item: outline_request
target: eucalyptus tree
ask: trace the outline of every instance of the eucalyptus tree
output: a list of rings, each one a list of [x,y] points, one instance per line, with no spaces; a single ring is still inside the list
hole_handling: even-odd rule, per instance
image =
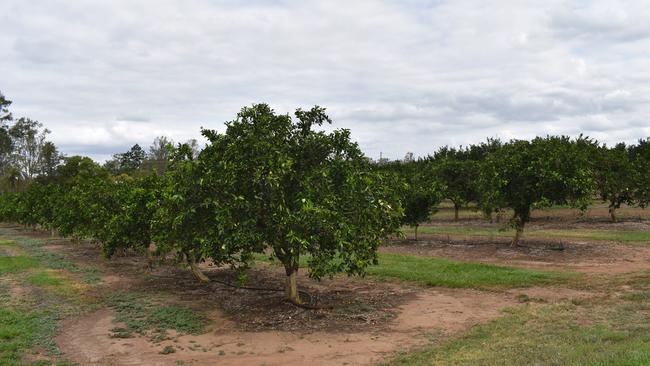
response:
[[[575,140],[565,137],[548,136],[544,138],[538,137],[531,141],[513,140],[488,155],[481,171],[480,181],[482,192],[482,203],[486,211],[492,212],[496,209],[510,208],[515,212],[509,224],[517,231],[512,241],[513,246],[517,245],[533,209],[547,207],[556,204],[568,204],[585,209],[593,193],[594,184],[587,150],[581,147],[589,141],[581,136]]]
[[[203,130],[203,135],[210,141],[199,157],[204,187],[209,191],[203,204],[214,205],[216,223],[207,239],[210,255],[215,263],[231,260],[231,253],[240,253],[244,258],[251,253],[267,253],[275,257],[283,264],[286,276],[285,297],[296,304],[301,302],[296,283],[301,257],[306,257],[310,276],[316,279],[339,272],[345,272],[350,275],[363,275],[367,266],[377,262],[377,249],[381,242],[399,228],[402,211],[396,190],[386,183],[383,174],[374,172],[347,130],[321,131],[316,129],[331,122],[324,109],[317,106],[309,110],[296,110],[294,120],[288,115],[277,114],[265,103],[242,108],[235,120],[227,123],[225,134],[214,130]]]
[[[50,131],[43,127],[42,123],[28,118],[20,118],[9,128],[8,133],[12,140],[12,158],[11,164],[15,166],[21,173],[24,180],[29,180],[38,175],[44,147],[47,142],[46,139]]]
[[[12,121],[13,117],[8,107],[13,103],[11,101],[6,99],[4,95],[0,91],[0,174],[4,175],[10,163],[11,155],[13,148],[13,142],[9,133],[9,129],[8,122]]]

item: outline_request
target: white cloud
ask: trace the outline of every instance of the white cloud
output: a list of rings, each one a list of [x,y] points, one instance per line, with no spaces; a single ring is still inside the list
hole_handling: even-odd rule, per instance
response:
[[[134,143],[149,144],[157,134],[166,134],[178,141],[199,136],[199,127],[219,128],[243,106],[266,101],[282,113],[317,104],[327,107],[338,127],[350,128],[364,150],[372,156],[402,157],[407,150],[423,155],[444,144],[464,144],[481,141],[488,137],[525,138],[552,133],[577,134],[581,132],[612,144],[618,140],[631,142],[650,134],[646,120],[650,110],[650,11],[643,1],[603,1],[583,2],[545,1],[488,3],[475,1],[251,1],[132,1],[90,2],[71,0],[40,2],[5,0],[0,18],[0,90],[14,101],[14,113],[39,119],[53,131],[52,137],[67,153],[83,153],[100,158],[124,150]]]

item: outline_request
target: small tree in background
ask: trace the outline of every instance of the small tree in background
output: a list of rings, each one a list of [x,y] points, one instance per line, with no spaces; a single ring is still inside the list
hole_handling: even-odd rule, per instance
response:
[[[526,223],[530,220],[531,210],[557,204],[568,204],[585,209],[589,201],[594,185],[587,153],[581,146],[587,140],[581,137],[575,141],[563,136],[557,137],[536,138],[530,141],[513,140],[487,156],[480,179],[484,209],[491,212],[498,208],[510,208],[514,210],[514,215],[509,224],[516,230],[512,243],[513,247],[518,244]]]
[[[630,146],[628,150],[632,167],[634,173],[632,182],[633,186],[633,191],[632,195],[635,203],[644,208],[650,206],[650,137],[645,139],[639,140],[637,144]]]
[[[477,183],[479,172],[479,165],[476,161],[470,160],[463,160],[453,157],[443,158],[445,159],[436,160],[434,168],[434,175],[443,187],[443,196],[451,201],[454,206],[454,220],[458,221],[460,208],[473,201],[478,201]]]
[[[634,185],[637,180],[636,176],[639,172],[635,169],[629,157],[628,150],[624,143],[620,143],[610,149],[605,145],[596,147],[595,154],[592,155],[594,164],[593,169],[596,188],[602,199],[608,203],[608,209],[613,222],[617,222],[616,210],[620,208],[622,204],[634,205]]]

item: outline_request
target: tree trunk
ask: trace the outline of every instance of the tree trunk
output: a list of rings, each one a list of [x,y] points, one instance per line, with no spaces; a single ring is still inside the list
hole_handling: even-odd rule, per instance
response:
[[[198,267],[195,263],[190,263],[190,268],[192,272],[192,273],[197,280],[201,282],[206,283],[210,282],[210,280]]]
[[[417,237],[418,229],[419,225],[415,225],[414,230],[415,241],[418,241],[418,235]]]
[[[515,226],[516,232],[511,244],[511,247],[515,247],[519,245],[519,242],[521,237],[523,233],[525,223],[520,219],[518,219],[518,221]]]
[[[455,212],[454,213],[454,221],[458,221],[459,219],[459,206],[456,206],[455,204],[454,208]]]
[[[615,210],[617,209],[614,207],[610,207],[609,210],[610,215],[612,223],[613,222],[617,222],[617,218]]]
[[[186,254],[186,257],[189,264],[190,269],[193,275],[197,280],[201,282],[206,283],[210,282],[210,280],[199,268],[193,256]]]
[[[285,290],[285,298],[295,304],[301,304],[302,302],[300,298],[299,293],[297,287],[297,278],[298,268],[293,269],[286,269],[287,277],[286,275]]]

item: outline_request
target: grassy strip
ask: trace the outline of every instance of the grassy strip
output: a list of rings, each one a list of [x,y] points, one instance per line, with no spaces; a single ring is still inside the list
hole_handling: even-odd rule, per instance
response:
[[[388,364],[393,365],[478,365],[485,366],[508,365],[566,365],[571,366],[586,365],[601,366],[650,365],[650,318],[646,315],[650,308],[650,295],[647,285],[650,274],[645,273],[645,279],[636,283],[645,287],[611,300],[589,303],[579,306],[571,304],[546,305],[532,304],[511,309],[509,314],[486,325],[476,327],[463,337],[438,345],[433,345],[417,352],[401,354]]]
[[[478,263],[472,263],[428,257],[387,253],[378,253],[379,259],[379,265],[370,266],[367,271],[369,275],[384,279],[396,279],[421,283],[426,285],[456,288],[469,288],[486,289],[524,287],[554,283],[561,283],[579,277],[579,274],[570,272],[561,272],[539,271]],[[267,255],[258,254],[255,260],[278,262]],[[307,267],[309,256],[301,256],[300,261],[300,267]]]
[[[83,281],[88,284],[96,284],[101,282],[101,272],[96,267],[80,267],[66,259],[60,254],[51,252],[44,248],[45,243],[41,240],[16,236],[9,229],[0,228],[0,235],[6,238],[10,237],[13,243],[27,253],[31,259],[37,261],[38,265],[45,268],[65,270],[72,273],[81,275]],[[9,240],[3,240],[5,243]]]
[[[426,285],[456,288],[472,288],[485,289],[501,287],[523,287],[553,283],[565,282],[578,276],[577,273],[540,271],[500,266],[488,264],[463,262],[436,258],[384,253],[379,253],[379,265],[368,267],[368,274],[381,278],[392,278],[421,283]]]
[[[11,236],[12,240],[0,239],[0,247],[16,246],[20,251],[12,250],[13,254],[20,253],[20,255],[0,257],[0,365],[24,365],[23,355],[39,345],[51,357],[59,357],[59,351],[54,341],[59,320],[68,314],[79,313],[82,305],[70,297],[77,292],[74,284],[66,277],[60,277],[57,271],[64,269],[76,269],[80,274],[85,272],[59,256],[47,256],[43,244],[33,240]],[[18,296],[11,296],[9,284],[31,285]],[[48,365],[54,364],[46,359],[33,364]],[[67,365],[66,361],[59,361],[56,365]]]
[[[632,243],[637,242],[646,242],[650,243],[650,232],[625,230],[585,230],[581,229],[561,230],[543,229],[545,230],[526,230],[523,237],[549,238],[570,238],[601,241],[608,241]],[[446,235],[478,236],[485,237],[511,237],[515,234],[513,230],[501,230],[497,228],[482,228],[451,226],[420,226],[418,232],[423,234]],[[413,228],[407,227],[403,228],[404,233],[410,236],[414,234]]]
[[[126,328],[113,328],[113,336],[120,338],[131,338],[134,332],[143,335],[149,335],[155,341],[161,341],[167,338],[167,330],[172,329],[181,334],[199,334],[203,333],[206,320],[203,316],[187,308],[173,305],[160,306],[156,304],[151,300],[145,297],[126,293],[117,293],[108,297],[108,305],[115,310],[115,320],[124,323]]]

